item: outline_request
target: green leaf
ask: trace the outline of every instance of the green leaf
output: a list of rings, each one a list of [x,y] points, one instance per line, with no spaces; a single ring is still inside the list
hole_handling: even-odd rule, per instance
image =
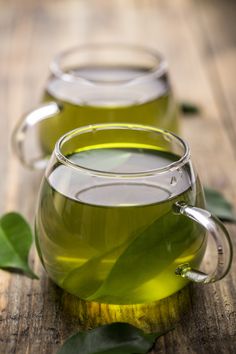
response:
[[[183,102],[181,103],[180,104],[180,112],[181,110],[182,114],[187,115],[195,115],[200,114],[200,108],[196,105],[189,102]]]
[[[20,214],[13,212],[6,214],[0,219],[0,268],[23,271],[27,275],[32,278],[38,278],[33,272],[30,268],[28,264],[28,256],[29,252],[32,242],[32,233],[30,227],[23,217]]]
[[[140,286],[159,274],[181,254],[182,254],[187,247],[186,240],[191,245],[192,240],[200,230],[196,229],[194,232],[191,221],[186,218],[181,218],[172,215],[170,211],[172,218],[165,214],[156,220],[149,226],[139,234],[134,239],[119,257],[105,280],[99,289],[93,294],[86,299],[92,301],[107,299],[111,296],[113,301],[119,301],[119,297],[124,298],[127,293],[127,302],[132,294],[136,292]],[[167,244],[171,242],[174,252],[166,252]],[[175,238],[172,237],[174,232]]]
[[[227,201],[222,194],[217,191],[213,189],[208,188],[204,188],[207,209],[213,214],[214,214],[220,219],[223,221],[234,222],[236,222],[236,216],[234,212],[233,207],[230,202]]]
[[[67,340],[57,354],[135,354],[139,353],[143,354],[147,353],[151,348],[156,337],[157,337],[163,334],[146,334],[141,330],[127,323],[119,322],[101,326],[86,332],[82,332],[75,334]]]
[[[102,279],[107,276],[113,264],[111,262],[109,267],[104,261],[108,256],[112,257],[117,257],[117,254],[120,254],[120,250],[122,251],[123,247],[123,243],[122,245],[115,247],[109,251],[102,254],[102,255],[95,257],[91,259],[86,262],[81,266],[72,270],[66,278],[64,279],[62,288],[68,289],[74,289],[74,295],[80,294],[80,297],[84,298],[88,298],[89,294],[92,295],[102,286],[103,281]]]

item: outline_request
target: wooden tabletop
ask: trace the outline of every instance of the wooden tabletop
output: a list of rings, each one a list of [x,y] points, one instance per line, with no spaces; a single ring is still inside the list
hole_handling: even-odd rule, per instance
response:
[[[189,140],[193,153],[193,158],[202,178],[203,183],[219,190],[236,206],[236,149],[236,28],[235,24],[236,4],[234,0],[106,0],[0,0],[0,136],[1,161],[0,206],[1,213],[12,210],[20,211],[33,224],[35,206],[41,175],[24,169],[15,158],[10,146],[11,133],[17,121],[23,112],[38,104],[48,72],[48,64],[53,56],[59,51],[79,43],[102,41],[134,42],[149,45],[161,51],[169,62],[172,83],[177,99],[194,102],[202,107],[202,116],[182,119],[182,135]],[[55,353],[65,339],[84,325],[91,328],[97,310],[74,299],[52,284],[45,274],[33,249],[31,259],[35,272],[40,275],[40,281],[33,281],[21,275],[0,271],[0,354],[17,353],[27,353],[34,354]],[[137,319],[134,308],[129,314],[134,323],[144,319],[148,330],[157,330],[159,324],[155,322],[158,310],[161,318],[175,323],[175,329],[157,341],[155,353],[204,354],[236,353],[236,261],[234,260],[230,274],[220,282],[205,286],[190,285],[173,300],[165,300],[164,308],[142,308]],[[234,226],[226,225],[236,246],[236,230]],[[181,306],[184,302],[185,307],[181,318]]]

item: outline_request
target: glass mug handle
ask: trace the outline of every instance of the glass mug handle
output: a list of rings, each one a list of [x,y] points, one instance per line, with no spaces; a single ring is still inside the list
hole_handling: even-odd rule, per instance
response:
[[[20,161],[26,166],[32,169],[40,169],[45,168],[48,159],[44,157],[40,158],[35,158],[27,156],[24,148],[28,133],[30,129],[42,121],[53,117],[61,111],[61,108],[59,104],[55,102],[48,102],[42,104],[35,109],[31,111],[24,116],[24,119],[19,122],[14,131],[12,137],[12,142],[13,148]]]
[[[174,210],[176,214],[181,214],[193,220],[199,224],[206,229],[213,238],[215,242],[217,250],[217,256],[218,254],[216,269],[208,274],[202,272],[198,270],[192,269],[189,264],[183,264],[178,266],[175,272],[176,274],[194,282],[201,283],[209,283],[217,281],[223,278],[227,273],[230,267],[232,259],[233,254],[231,241],[227,230],[223,223],[215,216],[206,210],[196,207],[190,206],[183,202],[177,202],[174,206]]]

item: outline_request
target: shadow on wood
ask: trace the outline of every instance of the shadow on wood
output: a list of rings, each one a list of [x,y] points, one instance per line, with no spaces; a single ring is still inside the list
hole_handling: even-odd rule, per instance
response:
[[[188,286],[177,293],[167,298],[152,303],[133,305],[117,305],[101,304],[93,302],[87,302],[65,292],[63,292],[61,302],[62,310],[66,316],[78,317],[79,328],[84,330],[96,327],[100,325],[115,322],[127,322],[142,329],[147,332],[165,331],[176,325],[181,319],[187,315],[191,308],[191,303],[189,293],[189,288]]]

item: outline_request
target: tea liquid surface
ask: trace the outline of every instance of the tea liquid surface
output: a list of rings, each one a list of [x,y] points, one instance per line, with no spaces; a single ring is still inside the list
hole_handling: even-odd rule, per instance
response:
[[[190,204],[203,207],[204,203],[200,185],[198,181],[190,185],[182,174],[177,180],[164,179],[159,184],[148,177],[119,179],[108,177],[99,182],[82,170],[72,168],[68,175],[68,167],[56,164],[44,182],[36,223],[36,243],[45,268],[52,279],[60,286],[69,292],[86,300],[118,304],[134,304],[154,301],[168,296],[182,288],[187,283],[184,279],[175,275],[175,270],[180,264],[188,263],[195,268],[199,265],[204,254],[206,242],[205,232],[194,222],[181,215],[176,215],[173,211],[173,206],[176,201],[185,201]],[[108,145],[101,148],[74,152],[66,157],[73,162],[85,168],[92,168],[98,171],[104,170],[116,173],[136,173],[166,166],[176,161],[177,156],[163,151],[147,149],[139,146],[132,148],[117,148]]]

